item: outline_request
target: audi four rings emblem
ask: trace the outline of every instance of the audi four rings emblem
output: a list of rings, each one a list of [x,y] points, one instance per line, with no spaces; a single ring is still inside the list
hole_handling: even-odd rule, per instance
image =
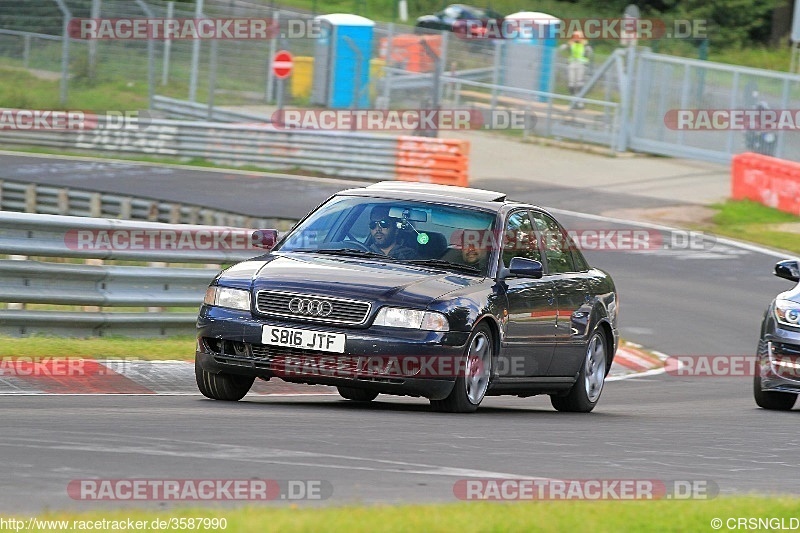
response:
[[[289,303],[289,310],[294,314],[305,315],[319,317],[327,317],[333,312],[333,305],[328,301],[297,298],[293,298]]]

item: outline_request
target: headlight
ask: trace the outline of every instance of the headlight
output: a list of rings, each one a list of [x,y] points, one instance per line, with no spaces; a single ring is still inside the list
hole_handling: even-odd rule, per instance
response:
[[[248,311],[250,310],[250,291],[246,290],[214,286],[209,286],[205,295],[204,304]]]
[[[800,304],[786,300],[777,300],[775,304],[775,314],[776,318],[780,324],[796,327],[800,327]]]
[[[394,327],[425,330],[432,331],[449,331],[449,324],[447,319],[443,314],[436,312],[387,307],[380,309],[373,324],[380,326]]]

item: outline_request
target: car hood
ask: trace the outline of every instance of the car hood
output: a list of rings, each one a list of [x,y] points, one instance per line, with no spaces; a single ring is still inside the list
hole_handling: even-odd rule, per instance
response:
[[[273,255],[240,263],[221,273],[218,281],[220,285],[261,290],[277,290],[314,295],[334,296],[414,307],[422,307],[450,292],[480,282],[483,278],[430,268],[387,261],[305,253],[288,253]]]
[[[800,304],[800,282],[794,287],[787,291],[778,294],[777,299],[789,300]]]

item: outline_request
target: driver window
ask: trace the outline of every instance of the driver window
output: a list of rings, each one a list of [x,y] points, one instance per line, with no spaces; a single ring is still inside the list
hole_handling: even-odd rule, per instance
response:
[[[538,245],[538,243],[528,211],[518,211],[513,213],[508,217],[504,232],[503,243],[503,253],[502,255],[504,264],[507,268],[512,258],[517,257],[521,257],[534,260],[541,261],[541,254]]]

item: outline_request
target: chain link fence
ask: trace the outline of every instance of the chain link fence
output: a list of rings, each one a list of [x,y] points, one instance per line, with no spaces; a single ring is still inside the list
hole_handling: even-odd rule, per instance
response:
[[[670,128],[664,119],[679,109],[794,109],[800,100],[800,76],[656,54],[643,47],[630,52],[603,44],[587,66],[585,90],[571,95],[568,85],[569,57],[564,47],[550,48],[534,42],[461,38],[456,34],[398,24],[375,23],[373,31],[368,87],[355,87],[357,94],[368,93],[368,107],[382,109],[468,109],[486,114],[483,123],[495,127],[496,117],[507,111],[524,114],[523,128],[510,130],[511,135],[539,135],[604,144],[613,150],[633,149],[645,152],[727,162],[732,154],[750,150],[800,162],[800,145],[797,130],[773,133],[730,131],[691,131]],[[325,107],[313,101],[313,88],[316,77],[354,77],[354,72],[320,67],[321,35],[312,15],[243,0],[203,0],[199,15],[196,3],[155,0],[29,0],[23,4],[10,0],[0,0],[0,65],[32,71],[43,78],[60,79],[65,86],[106,82],[148,88],[147,93],[187,102],[177,107],[207,106],[206,119],[216,115],[214,110],[258,121],[268,120],[276,109],[279,92],[283,107]],[[267,39],[83,40],[70,38],[66,69],[64,65],[64,14],[60,2],[71,17],[134,18],[257,18],[272,21]],[[275,79],[270,60],[278,50],[287,50],[295,56],[292,76],[284,83]],[[23,86],[4,104],[9,107],[27,107]]]

